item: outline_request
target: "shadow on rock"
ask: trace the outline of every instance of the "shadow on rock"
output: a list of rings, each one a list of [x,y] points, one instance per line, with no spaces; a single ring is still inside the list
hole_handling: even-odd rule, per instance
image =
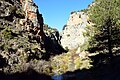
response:
[[[66,53],[68,51],[64,50],[64,48],[59,44],[61,43],[58,43],[57,39],[56,41],[54,37],[53,39],[51,38],[46,36],[45,39],[44,45],[45,45],[46,54],[43,55],[42,59],[46,59],[47,60],[52,56],[58,55],[63,53],[64,51]]]

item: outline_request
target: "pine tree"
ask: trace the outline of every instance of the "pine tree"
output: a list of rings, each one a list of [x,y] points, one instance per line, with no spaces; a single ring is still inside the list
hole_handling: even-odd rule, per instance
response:
[[[113,53],[117,53],[119,52],[120,44],[120,0],[95,0],[94,5],[91,7],[90,8],[88,12],[91,20],[95,25],[93,26],[94,28],[94,36],[91,36],[90,40],[89,41],[89,49],[87,49],[91,52],[105,53],[109,53],[109,55],[112,59],[113,55]]]

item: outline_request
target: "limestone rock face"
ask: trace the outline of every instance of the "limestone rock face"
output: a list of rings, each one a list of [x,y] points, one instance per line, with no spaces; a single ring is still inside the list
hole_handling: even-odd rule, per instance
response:
[[[75,25],[78,25],[83,23],[87,23],[87,14],[83,12],[71,12],[70,16],[67,22],[67,25],[71,26]],[[84,26],[83,25],[83,27],[84,27]]]
[[[64,48],[73,49],[74,49],[82,45],[82,43],[83,45],[86,39],[83,34],[84,34],[85,30],[85,28],[88,24],[89,26],[88,18],[87,14],[83,12],[78,12],[80,11],[76,12],[71,12],[71,14],[68,20],[66,25],[64,26],[61,36],[62,36],[61,40],[61,44]]]
[[[37,60],[42,58],[42,55],[46,52],[43,45],[44,45],[44,41],[43,36],[44,36],[43,27],[43,18],[41,14],[39,14],[38,9],[38,8],[32,0],[1,0],[0,3],[0,71],[3,70],[1,71],[12,73],[18,72],[25,71],[27,67],[26,65],[32,60],[37,59]]]
[[[31,0],[0,0],[0,71],[2,71],[6,73],[13,73],[26,71],[30,66],[31,68],[39,72],[43,72],[50,71],[44,66],[50,66],[49,61],[47,62],[46,60],[44,63],[44,60],[48,59],[53,55],[62,53],[64,50],[59,43],[60,43],[59,34],[59,32],[55,29],[50,28],[42,30],[44,26],[42,14],[39,13],[38,8],[35,3]]]
[[[60,54],[63,52],[66,52],[63,48],[60,43],[60,39],[61,37],[57,29],[49,27],[47,27],[49,26],[45,24],[43,28],[45,35],[45,40],[44,44],[45,42],[45,47],[49,54],[50,53],[54,53],[51,55]]]

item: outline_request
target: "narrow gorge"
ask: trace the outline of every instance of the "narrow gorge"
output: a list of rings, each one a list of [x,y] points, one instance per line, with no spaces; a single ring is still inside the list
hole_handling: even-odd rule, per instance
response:
[[[106,32],[100,34],[100,31],[105,31],[107,27],[103,28],[100,28],[102,24],[98,25],[92,22],[92,15],[94,18],[94,14],[91,15],[90,11],[96,11],[92,8],[97,4],[94,2],[88,6],[88,8],[83,10],[77,11],[71,11],[71,12],[67,21],[63,27],[63,29],[60,33],[57,29],[50,27],[49,28],[49,24],[44,23],[44,18],[40,12],[39,13],[38,7],[34,2],[33,0],[1,0],[0,3],[0,80],[113,80],[116,76],[116,80],[120,80],[119,74],[118,74],[120,70],[118,67],[120,67],[118,63],[120,59],[119,56],[119,42],[118,35],[113,36],[112,37],[107,33]],[[111,37],[110,39],[116,40],[115,47],[112,44],[113,56],[116,58],[111,59],[111,57],[107,54],[103,54],[109,52],[109,47],[106,42],[110,40],[103,40],[108,38],[109,37]],[[120,30],[119,28],[115,28],[113,33],[118,34]],[[111,27],[113,27],[117,26],[120,22],[119,20]],[[101,39],[100,43],[102,43],[102,47],[98,44],[99,42],[95,42],[96,39],[96,41]],[[105,35],[104,39],[100,37],[102,34],[107,35],[107,38]],[[115,75],[111,76],[113,72],[114,74]],[[97,26],[99,26],[98,30],[96,25]],[[105,46],[103,45],[104,43],[105,41]],[[100,50],[102,49],[101,53],[99,50]],[[95,17],[97,16],[99,15],[95,15]],[[97,44],[97,49],[96,47]],[[109,77],[110,74],[110,79]]]

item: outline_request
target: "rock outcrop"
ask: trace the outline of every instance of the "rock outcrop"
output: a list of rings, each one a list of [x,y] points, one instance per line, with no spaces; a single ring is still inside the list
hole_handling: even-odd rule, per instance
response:
[[[64,50],[60,43],[60,35],[57,29],[56,29],[49,27],[47,27],[49,26],[45,24],[43,28],[45,35],[45,39],[44,43],[45,49],[46,50],[48,54],[46,55],[45,56],[45,57],[49,55],[53,55],[60,54],[63,52],[67,52],[68,51]]]
[[[86,30],[85,31],[86,26],[91,25],[91,22],[90,24],[89,19],[87,13],[80,11],[76,12],[71,12],[71,13],[66,25],[64,27],[62,31],[61,37],[62,36],[61,40],[61,44],[64,48],[69,49],[73,49],[77,48],[82,45],[83,45],[86,39],[86,37],[84,37],[84,33]]]
[[[4,60],[4,65],[1,65],[1,69],[5,72],[15,72],[20,71],[21,68],[22,70],[25,65],[27,69],[27,62],[28,62],[33,58],[39,59],[43,56],[40,56],[44,53],[42,50],[42,46],[40,45],[44,45],[42,43],[43,39],[42,38],[40,42],[37,38],[39,37],[43,37],[43,35],[36,35],[42,33],[44,34],[42,28],[40,27],[43,27],[43,19],[41,14],[39,14],[38,9],[34,2],[31,0],[26,0],[21,1],[17,0],[1,0],[0,3],[0,54],[1,58],[0,59]],[[26,4],[26,2],[24,1],[28,1],[27,3],[30,4],[26,6],[26,9],[24,9]],[[35,29],[36,27],[36,31]],[[33,16],[34,15],[36,16]]]
[[[31,0],[1,0],[0,3],[0,71],[2,71],[6,73],[12,73],[26,71],[29,67],[38,71],[39,72],[46,72],[46,69],[49,69],[43,66],[50,66],[50,65],[49,61],[45,61],[46,59],[49,60],[49,59],[51,56],[52,55],[59,54],[65,51],[61,46],[60,47],[58,36],[59,38],[59,34],[57,30],[49,29],[43,30],[43,26],[44,24],[42,14],[39,13],[38,8],[35,3]],[[43,59],[45,60],[42,60]]]

